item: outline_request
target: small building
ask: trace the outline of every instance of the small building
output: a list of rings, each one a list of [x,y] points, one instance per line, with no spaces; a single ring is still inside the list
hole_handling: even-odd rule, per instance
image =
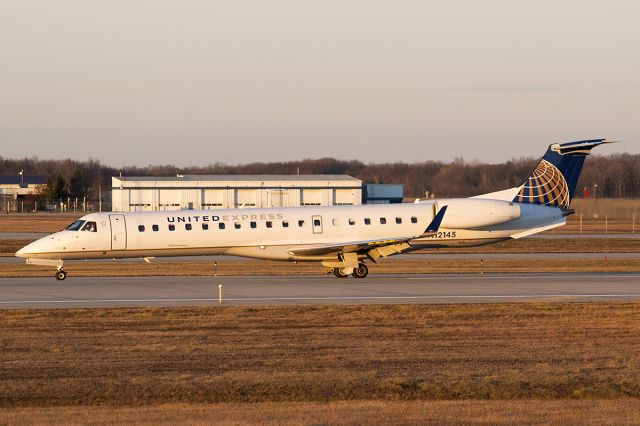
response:
[[[112,211],[155,211],[189,209],[215,209],[253,207],[257,208],[307,206],[358,205],[362,203],[362,181],[347,175],[179,175],[175,177],[112,177]]]
[[[403,197],[404,193],[402,184],[364,184],[364,197],[367,204],[378,204],[399,203],[403,202]]]
[[[47,177],[38,175],[18,175],[16,176],[0,176],[0,210],[10,212],[10,211],[33,210],[36,196],[39,195],[47,183]]]

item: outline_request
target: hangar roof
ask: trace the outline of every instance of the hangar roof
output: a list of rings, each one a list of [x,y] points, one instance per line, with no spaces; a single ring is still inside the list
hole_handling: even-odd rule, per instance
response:
[[[47,183],[47,177],[40,175],[24,175],[24,184],[35,185],[43,185]],[[20,175],[10,175],[8,176],[0,176],[0,185],[20,185],[23,181]]]

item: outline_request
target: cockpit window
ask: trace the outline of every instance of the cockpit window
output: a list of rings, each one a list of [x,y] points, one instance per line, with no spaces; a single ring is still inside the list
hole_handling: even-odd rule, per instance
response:
[[[97,229],[96,222],[88,221],[82,228],[81,230],[83,231],[90,232],[97,232]]]
[[[83,220],[78,220],[67,227],[66,229],[72,231],[78,231],[85,223],[85,221]]]

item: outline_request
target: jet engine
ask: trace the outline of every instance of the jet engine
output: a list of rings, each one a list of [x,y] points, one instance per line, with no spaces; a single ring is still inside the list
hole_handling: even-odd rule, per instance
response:
[[[448,206],[447,210],[441,225],[442,228],[458,229],[468,229],[485,227],[500,224],[514,220],[519,219],[521,215],[520,205],[516,203],[506,201],[486,199],[453,199],[449,200],[438,200],[435,207],[435,212],[444,205]]]

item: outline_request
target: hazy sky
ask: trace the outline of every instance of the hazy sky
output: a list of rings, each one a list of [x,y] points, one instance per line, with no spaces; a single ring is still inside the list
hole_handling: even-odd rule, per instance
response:
[[[284,0],[260,1],[170,0],[0,0],[0,155],[6,157],[95,158],[112,165],[237,163],[324,157],[380,161],[450,160],[456,157],[496,162],[519,156],[540,156],[549,143],[599,137],[623,140],[627,143],[601,148],[599,152],[640,152],[640,11],[639,1],[539,0],[428,1]]]

